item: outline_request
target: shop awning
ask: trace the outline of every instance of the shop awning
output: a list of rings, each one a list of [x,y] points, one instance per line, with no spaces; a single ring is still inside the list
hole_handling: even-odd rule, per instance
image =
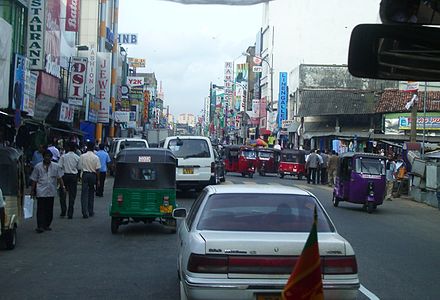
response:
[[[54,127],[48,127],[49,130],[62,132],[67,133],[83,136],[87,133],[77,129],[65,129]]]
[[[304,138],[307,139],[318,137],[328,137],[333,136],[336,138],[348,138],[352,139],[356,136],[358,138],[368,138],[372,136],[373,135],[369,132],[348,131],[340,132],[330,131],[332,132],[326,131],[307,131],[305,132],[304,133]]]

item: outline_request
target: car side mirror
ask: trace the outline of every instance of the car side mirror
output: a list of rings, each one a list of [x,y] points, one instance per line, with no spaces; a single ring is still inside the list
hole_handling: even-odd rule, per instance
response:
[[[186,208],[177,208],[173,210],[172,214],[173,218],[178,219],[185,219],[187,216],[187,212]]]

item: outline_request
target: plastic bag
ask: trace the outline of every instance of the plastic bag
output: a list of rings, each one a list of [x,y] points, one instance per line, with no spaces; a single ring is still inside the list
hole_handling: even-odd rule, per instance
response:
[[[24,216],[25,219],[28,219],[33,217],[33,215],[34,199],[29,195],[25,195],[23,208]]]

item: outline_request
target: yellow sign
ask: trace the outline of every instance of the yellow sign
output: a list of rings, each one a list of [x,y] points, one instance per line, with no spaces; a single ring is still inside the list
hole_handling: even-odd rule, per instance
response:
[[[136,58],[128,57],[128,63],[130,67],[135,68],[145,68],[146,64],[146,63],[145,59],[140,58]]]

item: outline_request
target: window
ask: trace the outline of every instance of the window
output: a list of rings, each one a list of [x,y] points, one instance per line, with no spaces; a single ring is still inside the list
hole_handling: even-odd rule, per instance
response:
[[[273,232],[309,232],[313,222],[314,207],[317,206],[318,218],[318,232],[332,232],[334,229],[327,217],[318,205],[315,198],[305,195],[275,194],[250,194],[238,193],[236,194],[217,194],[209,197],[203,210],[197,226],[198,230],[250,231]]]
[[[242,156],[246,158],[253,159],[257,158],[256,157],[256,152],[252,150],[243,150],[242,152]]]
[[[157,178],[157,172],[154,168],[149,166],[150,167],[132,167],[130,170],[130,175],[131,179],[135,180],[150,181],[155,181]]]
[[[169,141],[168,148],[173,152],[176,157],[181,158],[210,158],[210,151],[209,146],[206,140],[200,139],[174,139]]]
[[[200,206],[204,199],[207,193],[206,191],[202,191],[198,198],[194,201],[192,206],[186,219],[186,223],[188,227],[188,230],[190,230],[198,211]]]
[[[271,152],[258,152],[258,156],[261,158],[271,158],[273,157],[273,153]]]
[[[373,175],[385,175],[385,163],[384,161],[380,159],[362,158],[357,158],[356,161],[356,170],[355,168],[356,173],[368,174]]]

